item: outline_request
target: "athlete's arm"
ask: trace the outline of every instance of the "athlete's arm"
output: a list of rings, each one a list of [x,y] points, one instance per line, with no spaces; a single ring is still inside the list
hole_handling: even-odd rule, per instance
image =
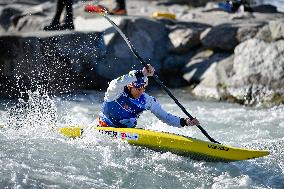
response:
[[[198,120],[195,118],[194,117],[191,121],[189,118],[182,118],[174,115],[165,111],[161,106],[156,100],[154,97],[147,95],[149,94],[144,93],[146,98],[146,109],[150,110],[156,117],[165,123],[172,126],[177,127],[191,126],[198,125],[200,124]]]
[[[145,93],[146,101],[146,109],[150,110],[155,116],[163,122],[169,125],[176,127],[182,127],[186,125],[181,125],[185,122],[181,121],[185,118],[181,118],[165,111],[161,106],[156,100],[154,97],[150,96],[149,95]]]

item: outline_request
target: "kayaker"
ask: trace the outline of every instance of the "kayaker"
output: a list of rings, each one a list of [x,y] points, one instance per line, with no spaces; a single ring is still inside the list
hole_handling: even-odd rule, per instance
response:
[[[145,67],[141,70],[135,70],[131,71],[127,74],[119,77],[111,81],[107,90],[105,94],[104,101],[101,111],[99,115],[99,126],[107,127],[130,128],[134,128],[137,124],[137,120],[141,113],[146,110],[150,110],[156,117],[162,121],[167,124],[175,127],[179,127],[199,125],[199,121],[195,118],[191,120],[188,118],[181,118],[165,111],[153,96],[148,95],[145,91],[145,88],[148,84],[148,77],[154,75],[155,69],[150,64],[147,70]]]

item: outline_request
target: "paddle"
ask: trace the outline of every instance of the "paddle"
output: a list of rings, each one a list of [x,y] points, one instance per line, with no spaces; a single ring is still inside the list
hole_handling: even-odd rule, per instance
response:
[[[125,35],[115,23],[106,15],[107,13],[107,11],[103,12],[101,12],[101,14],[107,21],[111,23],[113,27],[114,27],[124,40],[127,44],[130,49],[135,56],[147,69],[148,67],[148,65],[147,64],[131,44],[130,42]],[[175,97],[171,92],[162,82],[158,77],[156,74],[154,75],[153,76],[154,80],[161,86],[174,101],[181,109],[191,120],[194,119],[186,110],[181,104]],[[199,125],[196,126],[201,130],[201,131],[211,142],[219,144],[221,144],[215,140]]]

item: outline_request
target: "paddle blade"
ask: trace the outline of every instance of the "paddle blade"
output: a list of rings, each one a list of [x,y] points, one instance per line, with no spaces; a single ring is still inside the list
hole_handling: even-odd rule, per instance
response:
[[[105,7],[101,5],[86,5],[84,10],[86,11],[84,12],[97,13],[104,13],[108,12],[108,9]]]

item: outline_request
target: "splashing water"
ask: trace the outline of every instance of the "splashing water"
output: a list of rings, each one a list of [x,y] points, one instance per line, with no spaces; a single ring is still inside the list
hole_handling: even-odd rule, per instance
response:
[[[284,168],[283,159],[284,139],[283,135],[284,127],[284,107],[280,106],[268,109],[250,108],[232,104],[196,101],[189,98],[183,93],[178,98],[190,112],[200,120],[203,126],[211,136],[224,144],[259,149],[266,149],[272,152],[270,156],[253,160],[229,163],[213,163],[202,161],[197,161],[170,153],[161,153],[140,147],[132,146],[122,141],[110,139],[91,129],[84,133],[83,138],[73,139],[67,139],[57,133],[56,129],[67,123],[91,124],[99,113],[104,93],[90,92],[84,95],[79,95],[57,98],[50,98],[47,94],[41,95],[37,92],[32,92],[26,101],[22,100],[15,106],[0,109],[1,120],[6,122],[6,126],[20,129],[0,129],[0,184],[1,188],[114,188],[212,188],[216,189],[223,188],[284,188]],[[182,134],[206,140],[199,130],[192,127],[179,129],[167,126],[156,119],[149,111],[139,117],[138,127],[143,128]],[[184,116],[181,112],[166,95],[154,94],[165,109],[179,116]],[[0,101],[2,105],[7,101]],[[175,92],[180,94],[180,90]]]
[[[39,131],[43,133],[51,130],[51,129],[56,127],[57,115],[57,109],[55,104],[51,98],[46,94],[40,94],[39,91],[33,91],[35,92],[28,91],[28,100],[26,101],[23,99],[18,99],[18,103],[14,106],[10,107],[7,112],[8,114],[7,128],[18,129],[22,129],[28,132],[25,134],[30,134],[33,129],[36,134]]]

